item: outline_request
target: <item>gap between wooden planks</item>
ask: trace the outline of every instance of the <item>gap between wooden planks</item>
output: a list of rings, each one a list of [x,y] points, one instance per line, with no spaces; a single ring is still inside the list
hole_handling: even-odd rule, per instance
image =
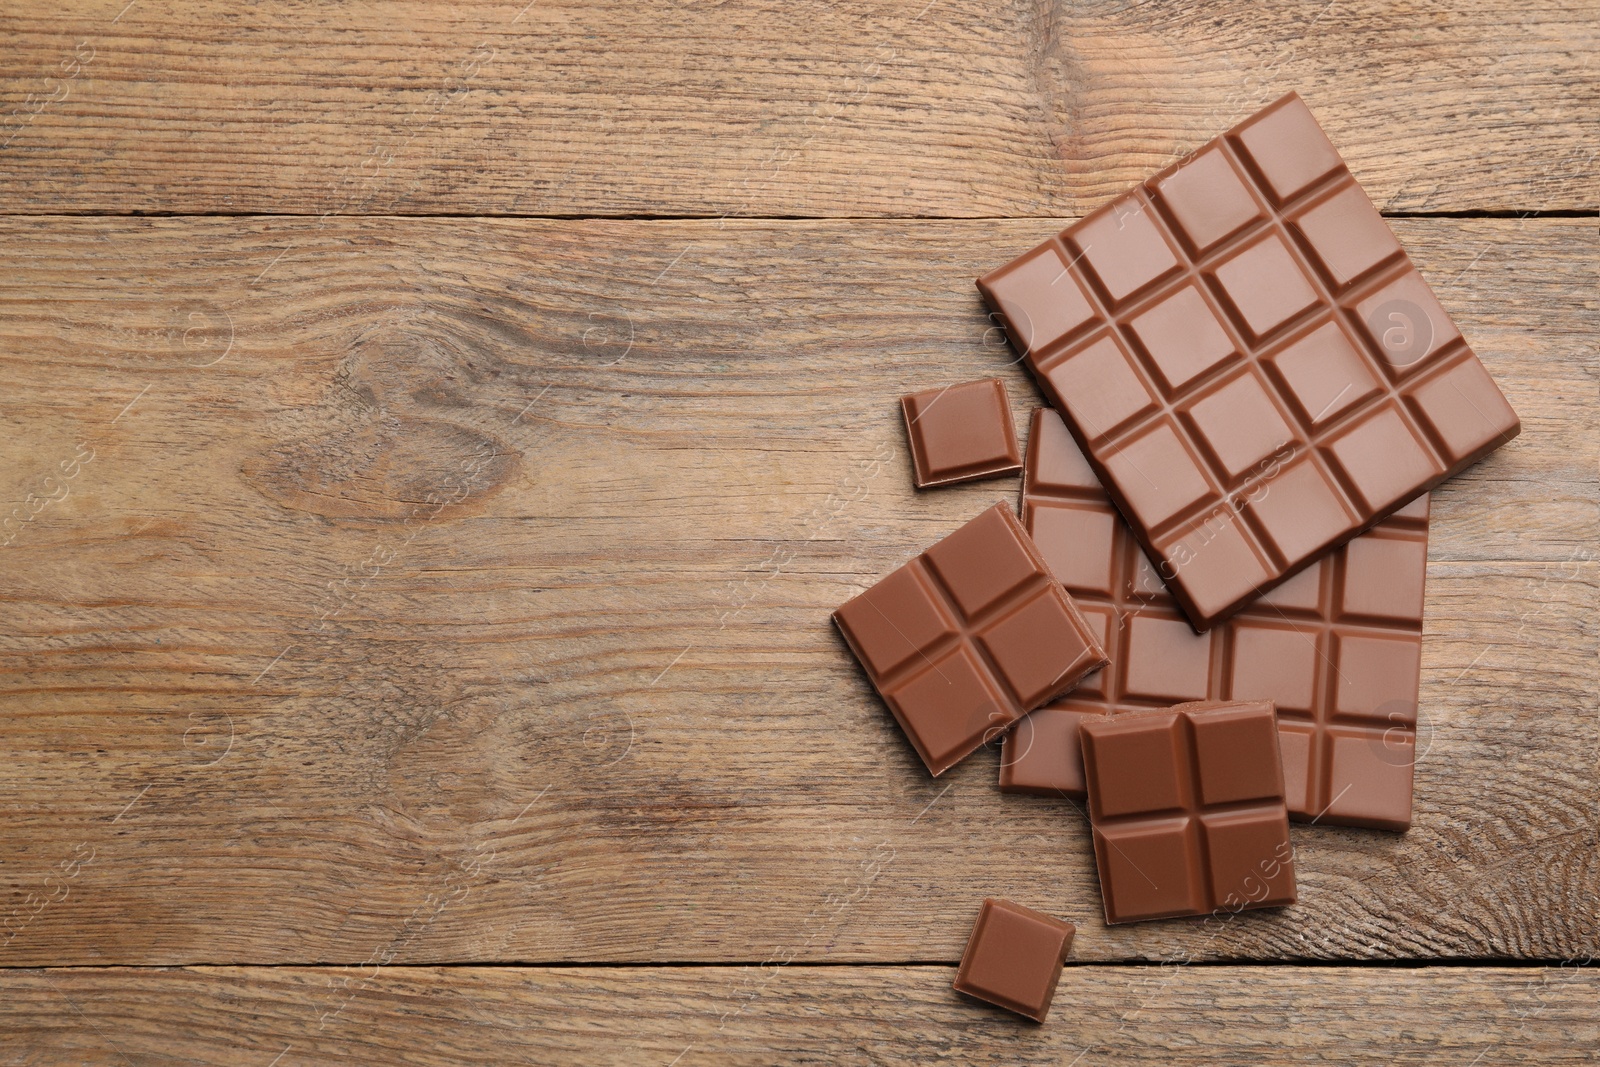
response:
[[[13,497],[53,470],[69,491],[23,526],[0,570],[0,800],[9,964],[567,960],[956,959],[976,899],[1003,892],[1079,922],[1078,959],[1574,957],[1596,949],[1596,471],[1591,224],[1581,220],[1403,220],[1397,227],[1526,421],[1522,438],[1438,492],[1430,568],[1417,826],[1405,837],[1340,829],[1297,829],[1302,906],[1213,929],[1186,922],[1104,928],[1083,819],[1070,805],[997,795],[992,752],[930,781],[826,623],[829,610],[971,513],[1016,491],[1014,479],[919,495],[910,488],[893,398],[914,387],[1000,373],[1021,417],[1037,397],[985,319],[970,280],[1058,222],[604,223],[390,220],[0,219],[0,371],[7,385],[0,463]]]

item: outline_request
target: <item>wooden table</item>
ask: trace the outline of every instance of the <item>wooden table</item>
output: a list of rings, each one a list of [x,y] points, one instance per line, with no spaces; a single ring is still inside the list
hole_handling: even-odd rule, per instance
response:
[[[1201,4],[839,0],[569,0],[341,5],[73,0],[65,6],[5,4],[0,172],[0,702],[0,1064],[916,1063],[1591,1062],[1599,1037],[1600,799],[1600,428],[1597,10],[1581,0]],[[1522,437],[1436,493],[1430,555],[1415,828],[1405,835],[1298,826],[1299,906],[1230,921],[1103,925],[1084,815],[1071,803],[997,794],[992,751],[930,780],[830,627],[829,610],[1014,486],[1012,481],[914,493],[895,399],[909,390],[999,373],[1023,419],[1040,398],[987,321],[971,280],[1291,87],[1305,95],[1523,418]],[[951,993],[953,969],[982,896],[1009,895],[1080,926],[1050,1023],[1039,1028]]]

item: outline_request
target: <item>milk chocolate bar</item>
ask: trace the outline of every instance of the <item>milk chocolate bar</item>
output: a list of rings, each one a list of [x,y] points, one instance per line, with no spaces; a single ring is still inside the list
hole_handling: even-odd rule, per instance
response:
[[[1290,94],[1080,222],[978,281],[978,287],[1077,440],[1189,621],[1203,631],[1518,434],[1518,418],[1298,96]]]
[[[1294,904],[1296,890],[1278,749],[1278,732],[1271,702],[1225,703],[1196,701],[1169,709],[1084,722],[1081,730],[1096,858],[1108,924]]]
[[[1099,634],[1112,665],[1088,677],[1066,697],[1028,715],[1004,740],[1000,781],[1002,791],[1083,797],[1084,784],[1077,729],[1083,720],[1153,709],[1188,700],[1271,700],[1276,702],[1288,811],[1295,820],[1403,831],[1410,826],[1428,523],[1428,497],[1420,498],[1203,635],[1190,628],[1054,410],[1039,409],[1032,420],[1022,494],[1023,519],[1039,550]]]
[[[1062,693],[1108,661],[1094,632],[1051,572],[1008,505],[996,504],[834,612],[836,625],[932,774],[937,776],[987,741],[995,740],[1021,716]]]

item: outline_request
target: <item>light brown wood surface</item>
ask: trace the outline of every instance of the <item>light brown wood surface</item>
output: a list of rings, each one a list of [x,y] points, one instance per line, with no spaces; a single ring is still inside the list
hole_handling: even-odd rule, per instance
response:
[[[92,0],[42,5],[8,2],[0,19],[0,105],[0,211],[473,215],[998,216],[1080,214],[1292,88],[1306,96],[1375,200],[1392,211],[1596,209],[1600,98],[1594,5],[1560,0],[1389,3],[1383,0],[1163,3],[946,0],[524,0],[342,4],[238,4],[228,0],[187,0],[179,6]]]
[[[1316,827],[1295,830],[1302,906],[1226,924],[1103,925],[1084,818],[1072,804],[997,794],[995,753],[982,753],[936,782],[926,775],[828,623],[830,610],[993,499],[1014,497],[1015,478],[920,494],[912,490],[894,398],[915,387],[1003,373],[1022,425],[1038,394],[987,332],[971,277],[1049,230],[1046,222],[589,222],[345,219],[316,236],[280,221],[55,219],[5,221],[0,251],[15,267],[0,298],[6,376],[17,385],[1,445],[11,498],[82,444],[93,456],[4,551],[5,819],[13,900],[45,887],[48,902],[3,949],[8,963],[358,962],[391,945],[404,961],[752,961],[781,950],[807,961],[954,960],[979,897],[1007,894],[1073,919],[1081,958],[1571,957],[1596,948],[1596,891],[1597,447],[1588,220],[1413,220],[1398,227],[1526,421],[1520,439],[1438,492],[1431,549],[1416,827],[1406,836]],[[67,879],[46,879],[80,845],[94,857]]]
[[[0,648],[0,1064],[597,1063],[1592,1062],[1600,921],[1600,414],[1597,23],[1591,4],[1213,4],[720,1],[291,5],[0,4]],[[1069,802],[997,794],[993,751],[931,781],[827,621],[835,606],[995,499],[1015,499],[1016,479],[915,493],[895,400],[907,391],[989,375],[1005,378],[1020,428],[1039,396],[987,319],[971,280],[1291,87],[1304,94],[1523,418],[1523,436],[1434,494],[1414,829],[1406,835],[1296,826],[1300,905],[1277,913],[1106,928],[1083,814]],[[1080,927],[1050,1024],[1034,1028],[950,994],[950,976],[983,895],[1007,895]]]
[[[290,1067],[335,1062],[429,1065],[524,1063],[706,1065],[953,1063],[980,1065],[1295,1063],[1340,1064],[1591,1064],[1600,1035],[1600,973],[1583,968],[1454,968],[1068,967],[1043,1027],[959,996],[950,989],[953,966],[791,967],[761,968],[368,968],[212,968],[9,972],[0,981],[0,1024],[11,1032],[14,1064],[189,1064]]]

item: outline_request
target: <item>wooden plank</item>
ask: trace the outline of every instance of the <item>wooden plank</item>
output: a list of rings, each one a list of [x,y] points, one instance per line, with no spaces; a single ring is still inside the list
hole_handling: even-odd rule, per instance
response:
[[[566,0],[242,7],[227,0],[125,6],[125,0],[73,0],[47,9],[9,3],[0,24],[9,47],[0,63],[0,212],[59,212],[799,216],[1043,216],[1082,213],[1291,88],[1306,95],[1376,201],[1395,211],[1595,209],[1600,93],[1592,62],[1600,36],[1594,6],[1581,0],[1530,0],[1510,20],[1495,0],[1417,7],[1365,0],[1268,5],[1222,0],[1197,7],[1127,4],[746,0],[721,2]]]
[[[952,967],[770,967],[755,968],[196,968],[172,970],[7,971],[0,975],[0,1021],[17,1065],[197,1063],[257,1067],[339,1062],[444,1065],[507,1063],[728,1065],[786,1063],[923,1064],[933,1058],[966,1064],[1156,1063],[1527,1064],[1591,1063],[1600,1028],[1594,1008],[1600,977],[1592,968],[1070,967],[1064,972],[1049,1021],[1038,1026],[951,992]]]
[[[1005,893],[1079,922],[1078,958],[1570,957],[1597,949],[1597,510],[1591,223],[1584,220],[1413,220],[1400,229],[1525,420],[1523,437],[1438,493],[1430,573],[1417,826],[1405,837],[1341,829],[1296,829],[1303,905],[1277,915],[1104,928],[1082,815],[1068,804],[996,794],[992,752],[930,781],[826,622],[831,608],[991,500],[1015,493],[1013,480],[917,495],[911,488],[893,398],[914,387],[1004,373],[1020,416],[1037,398],[988,329],[970,279],[1057,222],[713,224],[406,220],[98,219],[0,220],[4,499],[34,502],[0,558],[0,822],[0,964],[586,961],[955,960],[979,897]]]

